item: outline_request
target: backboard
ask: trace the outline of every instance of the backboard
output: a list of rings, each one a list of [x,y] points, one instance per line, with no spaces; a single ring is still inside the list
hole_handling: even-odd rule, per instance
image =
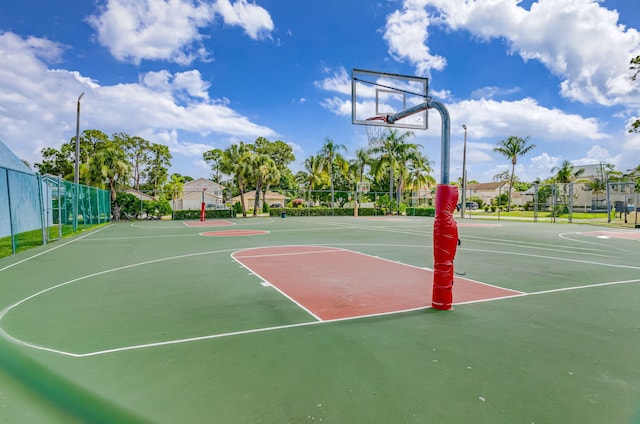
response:
[[[356,69],[352,69],[352,124],[392,127],[412,129],[428,129],[428,119],[427,109],[406,116],[393,123],[387,122],[387,117],[424,103],[428,100],[428,78],[394,74]]]

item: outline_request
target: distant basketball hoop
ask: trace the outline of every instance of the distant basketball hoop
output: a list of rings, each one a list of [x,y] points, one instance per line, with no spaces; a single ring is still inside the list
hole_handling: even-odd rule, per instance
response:
[[[357,185],[357,193],[362,194],[367,194],[370,190],[370,183],[368,182],[358,182]]]

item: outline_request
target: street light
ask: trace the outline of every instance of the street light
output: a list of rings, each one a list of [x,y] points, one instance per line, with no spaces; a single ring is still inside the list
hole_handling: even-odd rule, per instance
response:
[[[79,136],[80,114],[80,102],[85,93],[83,91],[79,97],[78,96],[77,103],[77,118],[76,125],[75,156],[75,166],[74,183],[79,185],[79,167],[80,145]]]
[[[467,182],[466,173],[466,157],[467,135],[467,127],[464,123],[462,126],[464,130],[463,158],[462,173],[462,195],[461,214],[461,218],[464,218],[465,214],[466,202],[466,186]]]
[[[85,93],[83,91],[77,100],[77,118],[76,125],[75,156],[75,164],[74,175],[75,191],[73,208],[74,210],[73,225],[73,229],[75,233],[77,230],[78,203],[79,195],[79,168],[80,146],[79,130],[80,120],[80,102]]]

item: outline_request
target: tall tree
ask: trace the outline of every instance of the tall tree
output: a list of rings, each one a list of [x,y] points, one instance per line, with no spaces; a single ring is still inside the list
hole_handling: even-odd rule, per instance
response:
[[[568,197],[567,190],[568,184],[574,181],[581,175],[584,173],[584,169],[580,168],[580,169],[574,171],[574,167],[572,163],[568,160],[564,160],[560,166],[552,168],[550,172],[556,172],[556,174],[553,178],[554,182],[562,184],[562,190],[563,202],[568,203]]]
[[[396,198],[397,203],[400,199],[398,194],[394,195],[394,185],[399,175],[397,187],[400,189],[402,179],[406,172],[406,162],[409,161],[411,156],[417,154],[418,145],[405,141],[415,134],[409,130],[401,134],[394,128],[387,133],[386,138],[378,140],[371,148],[370,151],[373,156],[377,156],[372,165],[372,173],[378,182],[382,178],[384,173],[388,172],[389,176],[389,200]]]
[[[632,58],[630,64],[630,70],[634,72],[632,74],[629,78],[633,81],[636,81],[640,72],[640,56],[635,56],[637,57]],[[632,124],[631,129],[630,127],[629,132],[633,132],[640,133],[640,119],[636,119]]]
[[[408,163],[406,175],[404,180],[406,189],[413,191],[417,191],[426,188],[429,192],[436,184],[436,179],[430,174],[434,171],[431,166],[431,162],[426,156],[419,154],[413,160]]]
[[[43,159],[41,163],[35,163],[34,165],[40,174],[48,174],[56,176],[60,176],[65,179],[73,181],[74,164],[73,161],[73,154],[68,144],[63,144],[60,150],[49,147],[41,149],[41,154]]]
[[[579,169],[574,172],[574,167],[572,163],[565,159],[559,167],[553,167],[550,172],[555,172],[554,181],[558,183],[568,184],[584,173],[584,169]]]
[[[146,179],[145,183],[141,187],[147,190],[151,190],[154,197],[155,197],[168,178],[168,170],[171,165],[171,160],[172,156],[167,146],[153,143],[149,147],[150,153],[150,157],[144,172]]]
[[[125,186],[130,174],[130,165],[127,161],[126,155],[123,149],[115,143],[108,143],[108,146],[98,151],[90,160],[88,177],[90,182],[97,186],[110,189],[111,195],[111,201],[115,202],[118,188]]]
[[[223,156],[221,162],[221,171],[234,177],[236,183],[240,193],[242,213],[243,217],[246,217],[245,197],[244,196],[247,180],[250,176],[251,167],[252,153],[248,146],[242,141],[237,144],[232,145],[223,151]]]
[[[509,183],[507,211],[510,211],[511,201],[511,195],[514,183],[515,175],[515,168],[517,163],[518,157],[523,156],[536,147],[535,144],[527,144],[530,137],[522,138],[516,136],[512,136],[500,141],[496,147],[492,150],[501,154],[508,158],[512,165],[511,173]]]
[[[173,173],[170,178],[166,185],[162,188],[165,193],[171,193],[172,207],[175,211],[175,201],[183,195],[184,183],[184,178],[181,174]]]
[[[253,144],[253,149],[256,153],[268,155],[275,163],[279,171],[283,171],[287,168],[289,164],[295,160],[292,147],[283,141],[279,140],[272,142],[263,137],[258,137]]]
[[[203,153],[203,159],[210,164],[213,172],[213,181],[220,184],[220,164],[222,159],[223,153],[222,149],[217,149],[208,150]]]
[[[253,182],[255,182],[255,190],[256,194],[254,198],[254,208],[253,215],[256,216],[260,207],[260,197],[263,189],[273,177],[275,179],[274,173],[278,173],[278,179],[279,177],[279,172],[275,162],[267,154],[254,154],[251,159],[251,171]],[[263,197],[263,202],[266,201]]]
[[[121,145],[127,155],[127,159],[131,166],[131,171],[132,185],[136,190],[140,190],[140,182],[145,168],[151,159],[151,143],[139,136],[130,136],[124,133],[117,133],[113,135],[113,139],[116,143]]]
[[[334,192],[334,164],[341,161],[344,162],[344,159],[340,153],[341,150],[346,152],[346,147],[342,144],[337,143],[329,138],[326,138],[319,155],[323,158],[324,165],[323,167],[329,176],[331,195],[331,205],[333,208],[335,199]]]
[[[311,193],[316,189],[317,185],[322,185],[325,181],[325,175],[323,171],[323,159],[318,155],[311,155],[304,161],[304,171],[299,171],[296,175],[296,180],[300,186],[306,188],[309,192],[309,201],[311,198]]]
[[[370,153],[368,149],[358,149],[355,154],[356,158],[352,161],[352,165],[356,168],[356,172],[357,176],[359,182],[363,182],[365,168],[371,164],[371,158]]]

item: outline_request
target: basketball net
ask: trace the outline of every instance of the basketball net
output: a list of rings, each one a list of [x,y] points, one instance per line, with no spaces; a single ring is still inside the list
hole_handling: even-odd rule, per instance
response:
[[[365,125],[365,129],[369,146],[374,146],[380,144],[382,140],[386,138],[389,133],[390,129],[388,127],[380,126],[369,125]]]

